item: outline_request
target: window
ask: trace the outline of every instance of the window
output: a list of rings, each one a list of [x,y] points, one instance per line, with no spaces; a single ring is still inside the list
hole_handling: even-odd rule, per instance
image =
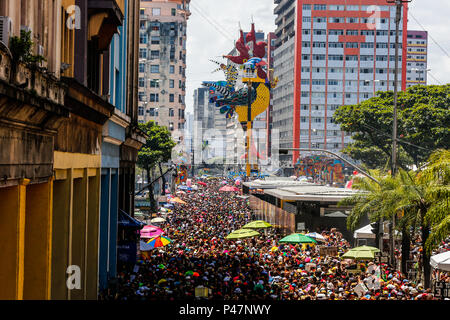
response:
[[[302,34],[305,35],[309,35],[310,34],[310,30],[308,29],[302,29]]]
[[[346,57],[346,61],[358,61],[358,56],[356,55],[347,55]]]
[[[144,116],[144,107],[140,106],[138,108],[138,115],[140,116]]]
[[[151,50],[150,59],[159,59],[160,55],[160,51],[158,50]]]
[[[342,61],[343,59],[343,55],[329,55],[328,58],[329,60],[338,61]]]
[[[303,4],[303,10],[307,10],[310,11],[311,9],[311,5],[309,4]]]
[[[318,86],[322,85],[325,85],[325,80],[319,80],[315,79],[313,80],[312,81],[312,85],[320,85]]]
[[[148,58],[147,57],[147,49],[143,48],[140,48],[139,51],[139,58],[144,59]]]
[[[374,43],[370,42],[365,42],[360,44],[361,46],[361,48],[374,48]]]
[[[151,39],[151,44],[160,44],[160,37],[158,36],[152,36]]]
[[[175,70],[175,66],[174,65],[170,65],[170,71],[169,69],[170,74],[174,74]]]
[[[313,60],[325,60],[325,55],[313,55]]]
[[[159,88],[159,79],[152,79],[150,82],[150,87],[153,88]]]
[[[373,56],[371,55],[361,55],[360,58],[361,61],[373,61]]]
[[[314,10],[323,10],[321,11],[327,10],[327,6],[325,5],[319,4],[315,4],[314,6]]]
[[[313,47],[318,48],[325,48],[326,46],[326,42],[313,42]]]
[[[140,34],[140,44],[147,44],[147,34],[143,33],[145,34]]]
[[[148,111],[149,115],[152,117],[158,116],[158,109],[156,108],[150,108]]]
[[[384,55],[377,55],[376,57],[376,61],[387,61],[388,59],[388,57]]]
[[[174,80],[170,79],[169,82],[169,88],[174,88]]]
[[[345,9],[346,8],[342,5],[329,5],[329,10],[338,11],[344,11]]]
[[[347,5],[347,6],[346,10],[349,11],[359,11],[359,6],[357,5]]]
[[[140,88],[145,87],[145,78],[139,77],[138,81],[139,85]]]
[[[359,23],[359,18],[349,17],[351,18],[347,18],[347,23]]]
[[[144,98],[146,97],[144,92],[139,92],[138,95],[138,99],[139,101],[143,101],[147,100]]]
[[[174,130],[174,123],[173,122],[169,122],[169,130],[172,131]]]
[[[329,31],[329,35],[343,35],[344,33],[344,31],[339,29],[330,29]]]
[[[381,42],[376,44],[376,48],[388,48],[388,43],[385,43]]]
[[[179,99],[178,102],[180,103],[184,103],[183,96],[181,95],[179,95]]]
[[[330,48],[343,48],[343,43],[339,42],[329,42],[328,44]]]
[[[305,22],[311,22],[311,17],[303,17],[302,21]]]
[[[346,35],[357,35],[359,34],[358,30],[347,30],[346,33]]]
[[[329,23],[343,23],[345,22],[345,18],[341,17],[330,17],[329,19]]]
[[[358,48],[358,43],[356,42],[347,42],[346,44],[346,48]]]
[[[313,32],[314,35],[326,35],[326,29],[314,29]]]
[[[374,34],[374,30],[361,30],[361,35],[372,36],[374,36],[375,32]]]
[[[141,73],[145,73],[145,63],[139,63],[139,72]]]
[[[303,91],[301,93],[301,97],[309,97],[309,92]]]
[[[323,23],[325,22],[326,24],[326,17],[314,17],[313,20],[313,22],[319,23]]]
[[[151,65],[150,72],[153,73],[157,73],[161,72],[159,70],[159,65]]]
[[[302,67],[301,70],[301,72],[308,72],[309,73],[310,72],[310,68],[308,67]]]
[[[302,79],[301,81],[301,85],[309,85],[310,83],[309,79]]]
[[[176,14],[177,10],[174,8],[171,9],[171,14],[172,16],[176,16]]]
[[[159,102],[159,94],[152,93],[151,95],[150,93],[150,102]]]
[[[302,55],[302,60],[309,60],[309,55]]]
[[[310,42],[303,41],[302,43],[302,47],[305,47],[306,48],[311,46]]]
[[[328,80],[328,85],[333,86],[337,86],[339,84],[338,80]]]
[[[159,8],[152,8],[152,14],[153,16],[157,16],[161,15],[161,9]]]
[[[169,102],[174,102],[174,94],[170,94],[169,97]]]
[[[171,108],[169,110],[169,117],[174,117],[174,110],[175,109]]]
[[[151,22],[150,27],[151,25],[151,31],[159,31],[160,29],[160,23],[158,22]]]

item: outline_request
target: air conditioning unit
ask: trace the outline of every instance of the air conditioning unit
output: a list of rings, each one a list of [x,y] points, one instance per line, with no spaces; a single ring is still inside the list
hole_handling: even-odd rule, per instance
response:
[[[0,42],[1,42],[8,47],[9,47],[9,39],[11,35],[12,29],[12,19],[6,16],[0,16]]]

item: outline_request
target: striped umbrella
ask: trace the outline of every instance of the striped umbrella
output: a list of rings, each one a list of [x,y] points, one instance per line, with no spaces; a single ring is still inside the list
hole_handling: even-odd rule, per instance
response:
[[[171,243],[173,241],[168,238],[163,236],[158,236],[158,237],[151,239],[146,243],[152,248],[151,249],[165,246]]]

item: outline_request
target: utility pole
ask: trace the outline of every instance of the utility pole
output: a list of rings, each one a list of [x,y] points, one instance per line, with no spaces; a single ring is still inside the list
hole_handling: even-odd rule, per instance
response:
[[[399,34],[400,24],[402,17],[403,4],[413,1],[411,0],[387,0],[388,3],[395,3],[396,7],[396,15],[395,22],[396,26],[395,41],[395,63],[394,86],[394,96],[393,119],[392,144],[392,150],[391,173],[393,177],[397,174],[397,133],[398,121],[397,117],[398,99],[398,83],[399,61]],[[390,259],[391,263],[395,266],[395,257],[394,250],[395,244],[394,233],[396,214],[394,214],[392,218],[392,222],[389,226],[390,240]],[[407,19],[407,17],[403,15],[403,19]],[[383,229],[382,224],[379,228]],[[407,30],[403,30],[403,32],[407,32]],[[404,55],[401,59],[405,59]]]

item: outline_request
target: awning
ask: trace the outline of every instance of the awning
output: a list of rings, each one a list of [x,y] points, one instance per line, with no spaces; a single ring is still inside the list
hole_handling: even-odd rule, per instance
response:
[[[430,257],[430,265],[434,268],[446,271],[450,271],[450,251],[448,251]]]
[[[146,224],[132,217],[122,210],[120,208],[119,210],[118,225],[122,227],[129,228],[142,229],[145,225]]]

